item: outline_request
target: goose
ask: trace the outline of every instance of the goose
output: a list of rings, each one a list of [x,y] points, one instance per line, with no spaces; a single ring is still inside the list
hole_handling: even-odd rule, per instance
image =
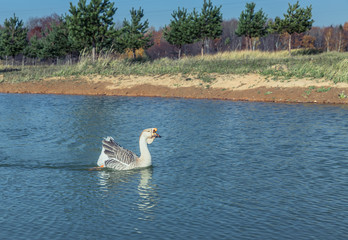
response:
[[[152,162],[150,153],[147,145],[152,143],[155,138],[159,138],[161,137],[157,132],[157,128],[150,128],[143,130],[139,138],[140,158],[136,154],[129,150],[125,149],[115,142],[113,138],[109,136],[105,138],[102,142],[102,150],[97,162],[98,169],[105,168],[103,167],[119,170],[128,170],[136,168],[143,168],[151,166]]]

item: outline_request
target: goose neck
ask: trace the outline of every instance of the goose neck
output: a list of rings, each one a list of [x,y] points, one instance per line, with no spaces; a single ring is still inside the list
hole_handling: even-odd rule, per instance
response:
[[[139,160],[140,167],[144,167],[152,165],[151,164],[151,155],[149,151],[147,141],[146,143],[146,138],[141,136],[139,140],[140,156]]]

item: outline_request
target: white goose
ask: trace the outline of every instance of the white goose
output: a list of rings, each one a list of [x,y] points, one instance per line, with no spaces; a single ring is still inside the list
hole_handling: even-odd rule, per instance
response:
[[[102,150],[98,160],[97,165],[101,168],[105,167],[120,170],[127,170],[137,168],[141,168],[150,166],[152,164],[151,157],[147,144],[151,144],[155,138],[159,138],[161,137],[157,132],[157,128],[150,128],[143,130],[139,138],[140,157],[128,150],[123,148],[118,144],[114,140],[111,136],[106,138],[102,141]]]

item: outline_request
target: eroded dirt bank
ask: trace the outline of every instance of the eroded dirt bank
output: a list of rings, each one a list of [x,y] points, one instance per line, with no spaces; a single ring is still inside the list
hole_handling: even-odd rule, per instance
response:
[[[348,84],[343,83],[337,84],[322,80],[307,80],[309,79],[276,81],[272,80],[256,75],[237,76],[229,75],[222,76],[213,76],[212,82],[202,82],[202,80],[192,77],[172,76],[128,76],[106,77],[94,76],[74,78],[74,79],[53,78],[44,80],[37,82],[11,83],[2,82],[0,85],[0,92],[7,93],[59,94],[86,95],[107,95],[130,96],[165,97],[193,98],[200,99],[218,99],[240,101],[290,102],[330,103],[341,104],[348,104]]]

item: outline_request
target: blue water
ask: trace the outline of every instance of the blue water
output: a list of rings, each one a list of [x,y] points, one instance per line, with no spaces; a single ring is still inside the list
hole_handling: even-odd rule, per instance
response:
[[[149,98],[0,94],[0,239],[326,239],[348,239],[348,106],[257,103],[198,100]],[[121,172],[111,170],[89,171],[95,165],[101,149],[101,141],[103,137],[110,135],[123,146],[138,153],[138,138],[141,130],[155,126],[162,137],[149,146],[154,164],[151,168]]]

